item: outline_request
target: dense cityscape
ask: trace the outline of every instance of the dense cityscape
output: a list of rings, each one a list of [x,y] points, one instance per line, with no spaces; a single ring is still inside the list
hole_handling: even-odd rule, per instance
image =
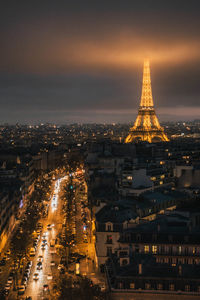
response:
[[[102,0],[3,1],[1,5],[0,30],[1,39],[0,64],[0,300],[200,300],[200,107],[199,103],[200,87],[199,83],[200,73],[200,2],[195,0],[152,1],[146,0]]]
[[[1,218],[1,253],[0,268],[1,298],[16,299],[21,295],[27,299],[84,299],[90,295],[92,299],[119,299],[123,293],[159,293],[162,300],[161,295],[181,295],[192,299],[200,296],[199,266],[200,262],[199,253],[200,249],[199,238],[200,212],[199,199],[200,195],[199,178],[200,155],[199,120],[191,122],[183,122],[162,124],[171,142],[164,143],[124,143],[124,135],[128,132],[129,124],[94,125],[81,125],[77,124],[62,126],[48,124],[32,125],[2,125],[0,150]]]

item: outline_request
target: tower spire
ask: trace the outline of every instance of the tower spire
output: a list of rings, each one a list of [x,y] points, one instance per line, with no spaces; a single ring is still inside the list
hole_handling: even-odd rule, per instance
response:
[[[150,68],[149,60],[147,59],[144,60],[143,72],[143,76],[142,93],[141,98],[140,107],[151,107],[155,106],[153,104],[152,92],[151,85]]]
[[[164,130],[160,125],[157,117],[155,112],[152,94],[151,83],[150,70],[150,66],[149,61],[150,60],[146,59],[144,60],[143,75],[142,93],[141,97],[140,106],[138,111],[138,115],[135,122],[133,127],[131,128],[129,134],[125,140],[126,143],[132,142],[138,139],[143,141],[147,141],[151,143],[155,139],[163,141],[169,141],[169,140],[164,132]]]

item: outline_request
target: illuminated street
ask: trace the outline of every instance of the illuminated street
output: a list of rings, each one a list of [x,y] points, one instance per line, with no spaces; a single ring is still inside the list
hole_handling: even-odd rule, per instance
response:
[[[43,229],[40,235],[40,240],[38,244],[35,256],[33,259],[33,264],[31,268],[30,278],[29,279],[25,294],[25,296],[30,296],[34,299],[42,299],[43,296],[51,298],[52,288],[52,283],[56,277],[58,272],[57,268],[59,260],[55,247],[50,247],[50,242],[55,239],[57,235],[61,229],[62,225],[62,204],[60,200],[59,194],[60,190],[60,185],[62,181],[67,179],[65,176],[65,178],[59,179],[55,182],[54,189],[51,200],[49,203],[49,208],[48,217],[41,221],[43,225]],[[39,255],[43,257],[42,268],[41,270],[37,270],[37,264]],[[47,243],[44,250],[41,249],[43,237],[45,237]],[[47,284],[48,286],[48,290],[44,292],[43,286]],[[33,279],[35,273],[38,273],[38,280]],[[51,266],[51,261],[55,261],[55,266]],[[48,275],[52,274],[52,279],[48,279]],[[51,227],[47,225],[50,223]],[[47,229],[47,226],[51,228]]]

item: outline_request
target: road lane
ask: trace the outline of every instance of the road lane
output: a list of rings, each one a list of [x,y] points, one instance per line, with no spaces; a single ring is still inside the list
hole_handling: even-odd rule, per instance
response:
[[[56,238],[62,227],[62,216],[63,218],[62,206],[63,204],[59,196],[61,185],[63,181],[67,180],[67,177],[63,177],[65,178],[59,179],[55,182],[53,194],[49,204],[49,210],[47,218],[40,221],[43,225],[43,229],[40,235],[40,241],[39,241],[35,257],[33,259],[33,264],[31,269],[31,273],[29,279],[25,294],[25,296],[31,296],[34,300],[38,299],[42,299],[43,297],[51,299],[52,294],[52,288],[58,273],[57,267],[59,262],[59,256],[55,253],[50,253],[55,250],[55,246],[51,248],[50,243],[51,241]],[[37,271],[37,265],[38,259],[41,254],[43,257],[42,269]],[[45,246],[45,250],[41,249],[44,232],[46,236],[47,245]],[[34,273],[38,273],[39,277],[37,281],[33,280]],[[43,286],[47,284],[50,290],[44,291]],[[52,274],[53,278],[52,280],[47,278],[48,274]],[[51,266],[51,261],[55,261],[55,266]],[[50,223],[51,227],[49,225]]]

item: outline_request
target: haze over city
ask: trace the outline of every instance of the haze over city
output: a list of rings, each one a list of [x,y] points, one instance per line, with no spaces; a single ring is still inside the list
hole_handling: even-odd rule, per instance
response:
[[[103,1],[50,1],[4,1],[1,5],[0,32],[2,39],[0,61],[0,115],[1,123],[21,123],[34,124],[43,122],[60,123],[92,123],[133,122],[136,116],[141,95],[143,58],[150,58],[153,95],[155,107],[161,121],[192,120],[199,117],[200,111],[200,87],[199,83],[200,73],[200,36],[199,1],[193,0],[189,2],[185,0],[163,1],[119,1],[115,0]]]

